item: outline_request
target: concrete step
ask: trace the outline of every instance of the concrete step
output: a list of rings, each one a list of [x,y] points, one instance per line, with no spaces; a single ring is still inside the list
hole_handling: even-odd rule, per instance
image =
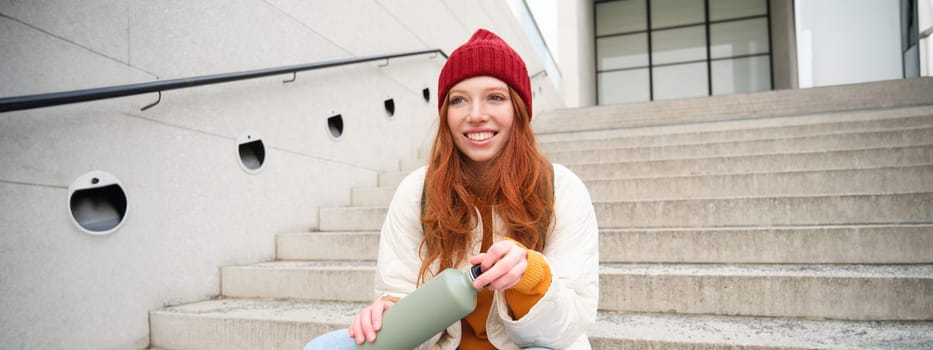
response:
[[[414,159],[406,159],[400,160],[399,165],[399,171],[412,171],[418,168],[427,164],[427,157],[422,158]]]
[[[319,231],[380,231],[384,221],[387,209],[387,205],[377,207],[355,207],[319,208]]]
[[[367,232],[307,232],[278,234],[276,241],[277,253],[275,259],[285,261],[373,261],[377,260],[380,231],[369,231]]]
[[[814,126],[810,125],[765,129],[750,129],[667,135],[655,135],[539,143],[539,147],[552,161],[560,163],[584,163],[699,158],[714,156],[727,156],[845,150],[885,147],[929,145],[933,139],[933,106],[926,116],[887,120],[892,123],[884,129],[877,125],[880,121],[876,120],[854,123],[834,123]],[[400,172],[409,172],[427,164],[425,159],[400,160]]]
[[[555,133],[536,136],[539,148],[545,151],[553,151],[646,146],[654,146],[724,142],[812,136],[818,135],[926,127],[933,123],[933,105],[890,109],[835,113],[806,116],[745,120],[711,123],[698,123],[656,127],[616,129],[580,132]],[[421,151],[418,156],[425,159],[427,153]]]
[[[600,271],[600,308],[604,310],[633,312],[754,316],[855,320],[933,320],[933,265],[729,265],[707,264],[602,264]]]
[[[563,133],[573,131],[600,130],[736,120],[784,116],[807,115],[832,112],[879,109],[933,104],[933,96],[927,92],[933,91],[933,78],[923,78],[805,89],[778,90],[759,93],[724,96],[705,97],[597,107],[557,110],[536,114],[533,127],[537,134]]]
[[[729,315],[857,320],[933,320],[933,265],[784,265],[658,264],[602,264],[600,268],[600,310],[629,312]],[[322,262],[285,262],[279,261],[246,266],[223,267],[222,272],[222,292],[225,297],[250,298],[284,298],[360,302],[372,301],[374,263]]]
[[[852,225],[830,226],[674,228],[656,229],[605,229],[600,231],[600,262],[651,263],[734,263],[767,264],[933,264],[933,224],[914,225]]]
[[[398,186],[401,182],[411,171],[400,171],[396,172],[385,172],[377,174],[377,187],[387,187],[394,188]]]
[[[781,195],[868,193],[898,193],[914,191],[933,191],[933,164],[924,165],[867,169],[854,169],[799,171],[768,173],[686,176],[647,178],[637,178],[606,180],[590,180],[585,182],[593,200],[597,201],[619,199],[652,199]],[[395,187],[367,187],[352,189],[351,206],[388,206],[395,191]]]
[[[743,198],[627,201],[594,202],[598,224],[602,228],[653,228],[676,227],[783,226],[909,223],[933,223],[933,192],[899,194],[872,194]]]
[[[780,153],[756,155],[714,156],[703,158],[696,158],[619,162],[583,162],[572,160],[562,163],[572,170],[583,180],[681,176],[690,175],[737,174],[776,172],[871,168],[926,164],[933,164],[933,145],[901,147],[881,147],[839,151],[824,151],[793,153]],[[378,174],[378,187],[396,187],[410,172],[387,172]]]
[[[379,230],[370,232],[319,232],[285,233],[276,235],[276,258],[280,260],[318,260],[322,261],[333,260],[343,260],[356,261],[375,260],[378,252],[379,238]]]
[[[601,311],[589,334],[593,350],[636,349],[685,349],[708,350],[735,349],[778,350],[821,349],[928,349],[933,340],[933,322],[864,322],[690,315],[632,314]],[[301,349],[310,339],[329,331],[348,327],[353,316],[367,304],[257,299],[219,299],[163,308],[150,312],[151,334],[151,347],[164,349],[229,350],[249,349],[286,350]]]
[[[649,161],[598,163],[576,164],[564,164],[583,180],[686,176],[692,175],[741,174],[758,173],[849,169],[908,166],[933,163],[933,146],[914,146],[910,147],[891,147],[856,150],[759,155]],[[388,186],[389,180],[395,181],[395,187],[401,180],[388,173],[380,186]]]
[[[912,129],[930,127],[933,123],[933,105],[924,105],[889,109],[840,112],[801,116],[759,119],[761,118],[711,123],[692,123],[667,126],[601,130],[586,132],[568,132],[537,135],[538,146],[544,153],[596,149],[662,146],[715,143],[794,138],[812,136],[885,131],[897,129]],[[399,171],[409,171],[426,164],[431,148],[418,148],[417,159],[405,159],[400,161]]]
[[[590,331],[589,335],[593,349],[624,349],[647,350],[665,349],[676,350],[721,350],[725,349],[770,350],[831,349],[901,349],[910,350],[929,349],[929,344],[933,343],[933,322],[866,322],[715,316],[656,314],[631,314],[608,312],[600,312],[596,324]]]
[[[868,194],[742,198],[618,201],[602,201],[594,203],[599,227],[605,228],[717,227],[738,226],[774,226],[921,223],[933,223],[933,193],[929,192],[894,194]],[[385,218],[386,207],[320,208],[320,231],[379,231]]]
[[[605,229],[600,232],[600,262],[658,263],[712,263],[851,264],[933,264],[933,225],[844,225],[840,226],[675,228],[667,229]],[[326,260],[376,261],[379,232],[308,232],[277,235],[278,260],[318,261]]]
[[[884,193],[933,192],[933,164],[925,165],[868,169],[827,170],[725,175],[709,175],[651,178],[639,178],[615,180],[591,180],[585,182],[593,201],[655,199],[724,198],[746,196],[750,197],[767,196],[821,195],[868,193]]]
[[[357,187],[351,189],[351,206],[388,206],[397,187],[393,186],[394,187]]]
[[[229,266],[221,268],[221,294],[226,297],[253,298],[285,298],[332,301],[354,301],[365,302],[375,300],[373,278],[375,270],[375,262],[326,262],[276,261],[244,266]]]
[[[815,152],[839,151],[885,147],[900,147],[928,145],[933,141],[933,127],[921,128],[811,136],[791,138],[728,142],[642,147],[571,151],[567,152],[550,152],[546,155],[555,163],[584,163],[641,161],[739,156]]]
[[[152,311],[149,316],[150,330],[150,346],[156,348],[198,350],[289,350],[302,349],[312,338],[329,331],[347,327],[352,319],[365,304],[286,300],[234,299],[218,299],[168,307]]]

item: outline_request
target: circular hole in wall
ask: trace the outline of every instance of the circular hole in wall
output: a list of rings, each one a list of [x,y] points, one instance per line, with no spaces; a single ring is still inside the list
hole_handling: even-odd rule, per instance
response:
[[[395,108],[394,99],[390,98],[384,101],[384,107],[386,111],[388,117],[390,117],[394,116]]]
[[[334,139],[338,139],[342,136],[344,128],[343,117],[339,114],[335,114],[327,119],[329,133]]]
[[[425,101],[426,102],[430,102],[430,89],[428,88],[424,88],[422,91],[423,97]]]
[[[255,133],[249,132],[245,132],[238,137],[237,144],[238,144],[237,151],[240,165],[247,173],[258,173],[264,164],[265,158],[265,148],[261,138]]]
[[[116,231],[125,221],[127,210],[127,197],[118,179],[111,174],[101,171],[92,171],[78,177],[68,188],[68,197],[70,216],[79,229],[89,234],[96,235],[107,235]]]

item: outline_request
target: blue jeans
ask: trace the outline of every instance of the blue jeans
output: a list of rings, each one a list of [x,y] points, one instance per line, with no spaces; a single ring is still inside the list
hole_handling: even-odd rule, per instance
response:
[[[356,344],[353,338],[350,338],[347,329],[343,329],[341,330],[333,331],[322,335],[309,342],[304,348],[304,350],[355,350]],[[529,350],[534,349],[543,350],[547,350],[546,348],[534,347],[524,348]]]

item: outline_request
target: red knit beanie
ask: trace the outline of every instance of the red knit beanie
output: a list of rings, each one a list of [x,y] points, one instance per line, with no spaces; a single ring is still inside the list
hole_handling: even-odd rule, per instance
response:
[[[532,93],[529,76],[524,61],[507,43],[498,36],[484,29],[479,29],[472,36],[469,41],[458,48],[450,55],[440,74],[438,81],[438,107],[440,107],[450,88],[463,80],[478,76],[490,76],[500,79],[517,91],[524,101],[530,118],[532,114]]]

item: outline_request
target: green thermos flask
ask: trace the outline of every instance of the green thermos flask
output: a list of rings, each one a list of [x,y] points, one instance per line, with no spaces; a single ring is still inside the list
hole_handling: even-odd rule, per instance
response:
[[[481,272],[481,265],[474,265],[467,273],[454,269],[447,269],[425,283],[387,310],[383,315],[382,328],[377,332],[375,342],[357,345],[357,350],[386,350],[413,349],[467,315],[476,308],[476,297],[478,290],[473,287],[474,280]]]

